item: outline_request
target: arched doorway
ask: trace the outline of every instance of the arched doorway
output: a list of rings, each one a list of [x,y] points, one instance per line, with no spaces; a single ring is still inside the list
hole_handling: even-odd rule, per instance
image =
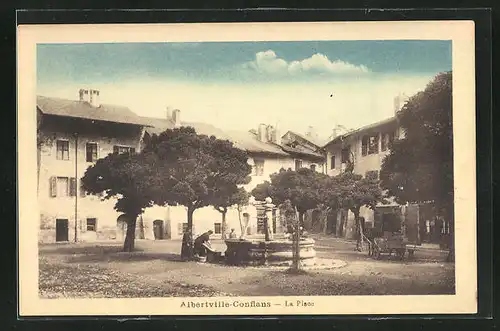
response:
[[[153,222],[153,228],[154,236],[155,240],[160,240],[164,239],[164,232],[165,234],[164,227],[164,221],[159,219],[154,221]]]

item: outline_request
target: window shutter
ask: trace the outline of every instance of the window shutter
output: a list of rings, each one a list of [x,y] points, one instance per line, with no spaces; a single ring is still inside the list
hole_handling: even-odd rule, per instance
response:
[[[91,147],[89,143],[87,143],[86,146],[86,162],[92,162],[92,154]]]
[[[69,186],[70,196],[76,196],[76,189],[77,191],[76,183],[76,179],[77,178],[73,177],[69,179],[71,180],[70,181]]]
[[[52,197],[56,197],[57,195],[57,177],[53,176],[50,179],[50,196]]]
[[[81,179],[80,182],[80,195],[81,197],[85,197],[86,196],[86,192],[83,186],[83,183]]]

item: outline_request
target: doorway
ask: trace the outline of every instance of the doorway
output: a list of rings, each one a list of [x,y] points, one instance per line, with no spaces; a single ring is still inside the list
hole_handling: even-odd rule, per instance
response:
[[[68,230],[69,230],[68,225],[68,219],[56,219],[56,242],[61,242],[70,240],[69,239],[69,235]]]
[[[155,240],[160,240],[164,239],[164,224],[163,220],[155,220],[153,223],[154,236]]]

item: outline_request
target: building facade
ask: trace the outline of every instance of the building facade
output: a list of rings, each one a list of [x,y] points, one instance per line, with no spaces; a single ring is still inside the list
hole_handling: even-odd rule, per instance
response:
[[[82,89],[78,92],[79,100],[69,100],[37,96],[38,201],[40,208],[40,223],[39,242],[49,242],[123,240],[126,232],[126,223],[122,214],[114,210],[116,199],[102,200],[100,196],[87,195],[81,187],[81,179],[89,166],[111,153],[139,153],[144,135],[158,133],[170,128],[182,126],[191,126],[200,134],[211,135],[232,141],[235,147],[247,150],[249,157],[248,162],[252,167],[251,182],[243,187],[249,192],[257,185],[269,179],[271,174],[287,168],[309,167],[324,173],[324,157],[314,152],[305,152],[282,143],[282,139],[277,128],[262,124],[255,130],[246,132],[224,131],[205,123],[181,122],[179,110],[168,110],[167,115],[164,119],[140,117],[125,107],[100,104],[98,90]],[[136,237],[147,239],[180,239],[187,225],[187,209],[181,206],[169,207],[155,206],[147,209],[137,220]],[[260,202],[251,201],[249,205],[238,208],[234,207],[229,209],[226,217],[228,229],[234,229],[239,237],[244,230],[246,235],[259,235],[264,233],[262,220],[266,212]],[[193,216],[195,234],[211,230],[218,236],[222,229],[221,214],[211,206],[196,210]],[[274,232],[283,231],[278,208],[267,211],[267,217],[271,219]]]
[[[102,105],[98,103],[99,92],[94,90],[80,90],[80,100],[75,101],[53,98],[37,97],[38,202],[40,207],[40,224],[39,241],[44,242],[84,240],[95,240],[121,237],[117,221],[120,214],[113,209],[115,200],[102,201],[99,197],[86,195],[81,188],[81,179],[89,165],[113,152],[126,153],[138,151],[141,138],[145,130],[140,118],[126,108],[109,105]]]
[[[319,172],[323,171],[324,156],[320,154],[309,153],[291,150],[283,142],[278,129],[270,125],[260,124],[258,128],[243,132],[227,130],[222,130],[206,123],[184,122],[180,120],[180,110],[168,110],[166,119],[150,118],[144,118],[151,125],[145,130],[148,135],[157,134],[167,129],[182,126],[189,126],[194,128],[197,133],[231,141],[235,146],[248,152],[248,163],[252,166],[251,181],[243,186],[247,192],[251,192],[257,185],[270,180],[270,175],[282,169],[305,167],[313,168]],[[229,208],[226,217],[226,228],[229,232],[232,228],[239,238],[242,234],[242,230],[246,236],[264,236],[263,218],[269,216],[274,233],[280,233],[285,229],[278,207],[273,208],[267,216],[262,206],[262,202],[251,199],[249,205],[240,207],[234,206]],[[148,239],[180,239],[187,226],[187,209],[182,206],[161,207],[155,206],[147,209],[143,215],[143,223],[146,228],[145,232]],[[210,230],[214,231],[214,237],[216,238],[222,235],[222,214],[210,206],[195,210],[193,216],[193,230],[196,235]],[[147,228],[152,224],[153,228]]]
[[[371,174],[378,177],[384,158],[389,154],[391,145],[393,141],[404,137],[404,130],[398,125],[397,112],[401,109],[399,100],[395,99],[395,116],[384,120],[335,137],[324,146],[326,159],[327,175],[335,176],[346,170],[348,163],[352,164],[354,173],[364,176]],[[390,232],[403,231],[410,240],[419,244],[423,242],[438,243],[449,233],[449,224],[437,218],[431,204],[415,205],[399,205],[390,199],[389,204],[380,204],[373,210],[366,207],[361,207],[360,216],[365,218],[367,228],[374,227],[381,231],[386,231]],[[356,228],[354,216],[351,211],[341,210],[329,216],[329,223],[333,225],[329,231],[340,237],[355,238]]]

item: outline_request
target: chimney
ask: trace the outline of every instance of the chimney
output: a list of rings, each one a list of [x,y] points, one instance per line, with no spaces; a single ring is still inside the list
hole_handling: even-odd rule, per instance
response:
[[[275,127],[273,131],[274,139],[274,143],[278,145],[281,145],[282,143],[282,137],[281,135],[278,127]]]
[[[79,101],[81,102],[85,102],[90,103],[90,94],[88,89],[84,89],[82,87],[79,91]]]
[[[89,102],[91,106],[97,108],[101,106],[100,101],[100,91],[98,90],[92,90],[92,88],[89,92],[90,95]]]
[[[271,142],[273,142],[274,129],[272,125],[268,125],[266,128],[266,141]]]
[[[266,142],[267,130],[267,126],[264,124],[259,124],[258,131],[258,140],[262,142]]]
[[[172,120],[172,108],[169,106],[167,106],[166,111],[166,116],[167,120]]]
[[[332,134],[331,138],[334,139],[336,138],[338,134],[337,129],[337,127],[335,127],[334,129],[333,127]]]
[[[268,139],[267,141],[274,143],[278,145],[281,145],[281,136],[277,127],[274,127],[270,125],[268,127],[267,125],[268,133]]]
[[[400,111],[401,107],[401,97],[400,95],[396,95],[398,96],[394,97],[394,115],[396,116],[399,111]]]
[[[181,125],[180,115],[180,111],[179,109],[176,109],[172,110],[172,120],[175,128],[176,127],[180,127]]]

